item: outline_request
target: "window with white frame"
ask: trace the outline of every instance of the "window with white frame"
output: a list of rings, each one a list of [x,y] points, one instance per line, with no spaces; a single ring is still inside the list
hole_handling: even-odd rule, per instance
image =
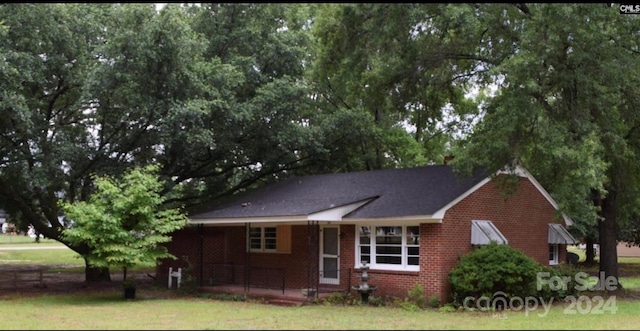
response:
[[[558,264],[558,244],[549,244],[549,263],[550,265],[554,265]]]
[[[276,251],[277,245],[277,227],[249,227],[248,240],[249,250],[256,252],[272,251]]]
[[[366,261],[372,269],[407,270],[415,271],[419,270],[419,226],[396,226],[358,225],[357,248],[357,266]]]

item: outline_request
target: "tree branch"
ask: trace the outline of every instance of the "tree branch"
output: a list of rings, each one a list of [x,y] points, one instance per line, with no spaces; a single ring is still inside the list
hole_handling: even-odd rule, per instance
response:
[[[516,4],[511,4],[514,6],[527,16],[527,17],[532,18],[533,16],[533,15],[528,7],[525,3],[514,3]]]

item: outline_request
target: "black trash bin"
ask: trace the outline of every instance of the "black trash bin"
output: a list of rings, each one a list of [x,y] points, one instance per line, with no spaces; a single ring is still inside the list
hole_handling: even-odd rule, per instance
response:
[[[568,264],[576,264],[579,260],[579,255],[575,253],[571,252],[567,252],[566,258]]]

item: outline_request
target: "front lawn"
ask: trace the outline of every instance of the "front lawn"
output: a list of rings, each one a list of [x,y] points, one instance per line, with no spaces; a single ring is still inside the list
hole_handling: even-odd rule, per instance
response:
[[[585,310],[584,299],[582,308],[572,307],[564,303],[557,303],[548,311],[542,308],[527,312],[523,311],[495,313],[475,311],[445,312],[432,309],[417,311],[409,311],[398,308],[363,306],[338,306],[321,304],[296,307],[284,307],[252,302],[223,301],[196,297],[157,298],[158,293],[151,291],[139,293],[134,301],[123,301],[120,291],[72,295],[49,295],[30,297],[5,297],[0,303],[0,309],[7,318],[2,320],[3,329],[100,329],[104,330],[125,329],[151,330],[156,329],[251,329],[255,330],[296,329],[332,329],[336,330],[357,329],[396,329],[400,330],[417,329],[584,329],[636,329],[640,322],[640,301],[621,299],[616,300],[617,311]]]
[[[337,330],[358,329],[509,329],[636,329],[640,322],[640,264],[640,258],[619,258],[620,280],[624,287],[624,291],[617,293],[604,293],[596,292],[545,307],[539,306],[534,310],[491,312],[463,310],[451,312],[443,308],[413,311],[391,306],[377,307],[358,304],[345,306],[320,302],[312,305],[296,307],[285,307],[265,304],[258,301],[233,301],[210,298],[193,292],[157,287],[139,288],[135,300],[124,300],[122,290],[119,285],[96,291],[77,286],[73,293],[56,291],[53,284],[47,289],[16,290],[11,294],[0,292],[0,309],[4,316],[0,324],[5,329],[93,330],[137,329],[141,330],[162,329],[166,330],[181,329],[333,329]],[[49,263],[82,265],[84,261],[75,258],[76,253],[68,249],[38,250],[0,250],[1,264],[45,264]],[[579,263],[575,268],[597,276],[598,265],[587,266]],[[76,272],[84,269],[78,267],[70,268]],[[615,295],[615,299],[609,299],[608,295]],[[27,245],[23,247],[42,245],[38,244]],[[70,269],[59,269],[63,273]],[[113,270],[114,275],[121,271]]]

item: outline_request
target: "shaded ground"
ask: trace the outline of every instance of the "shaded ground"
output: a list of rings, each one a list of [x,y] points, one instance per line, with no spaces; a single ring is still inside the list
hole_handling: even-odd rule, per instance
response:
[[[111,282],[86,282],[84,272],[76,267],[66,270],[69,266],[61,265],[26,265],[22,266],[10,265],[0,265],[0,296],[16,294],[25,295],[59,294],[70,293],[86,293],[94,291],[122,291],[122,271],[111,271]],[[167,284],[161,284],[152,277],[156,276],[147,272],[129,272],[128,277],[136,277],[136,297],[143,293],[144,297],[170,296],[179,295],[177,291],[167,289]],[[42,281],[41,283],[38,269],[42,271]],[[16,274],[13,272],[17,272],[18,282],[15,281]]]

